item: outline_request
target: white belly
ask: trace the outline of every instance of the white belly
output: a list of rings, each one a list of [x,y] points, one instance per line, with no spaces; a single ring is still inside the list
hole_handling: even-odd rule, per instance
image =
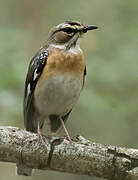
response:
[[[76,76],[67,74],[58,74],[57,76],[51,77],[45,81],[45,82],[39,91],[35,92],[35,104],[39,111],[42,116],[47,116],[53,114],[59,115],[63,115],[67,113],[73,106],[76,102],[80,94],[81,88],[82,90],[82,85],[80,81]]]

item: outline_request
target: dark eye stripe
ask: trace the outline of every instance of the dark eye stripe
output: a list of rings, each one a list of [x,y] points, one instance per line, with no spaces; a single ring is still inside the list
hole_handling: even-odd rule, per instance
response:
[[[69,34],[77,32],[77,31],[78,30],[74,29],[68,27],[61,30]]]

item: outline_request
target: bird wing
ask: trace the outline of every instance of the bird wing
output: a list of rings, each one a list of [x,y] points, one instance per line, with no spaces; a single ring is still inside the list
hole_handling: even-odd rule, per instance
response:
[[[33,125],[32,119],[33,120],[34,108],[33,97],[35,88],[38,80],[41,75],[42,72],[45,65],[46,65],[47,59],[49,55],[48,50],[44,49],[40,49],[40,50],[32,59],[29,65],[28,71],[25,84],[24,101],[24,105],[23,103],[24,109],[24,122],[26,130],[32,131],[35,132]]]

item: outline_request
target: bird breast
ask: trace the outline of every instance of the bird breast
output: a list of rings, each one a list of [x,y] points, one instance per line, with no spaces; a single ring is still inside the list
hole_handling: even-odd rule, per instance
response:
[[[47,60],[46,66],[45,66],[41,75],[37,83],[35,90],[34,97],[36,108],[37,109],[38,109],[41,114],[49,115],[53,114],[62,115],[70,110],[76,102],[79,96],[80,92],[82,88],[84,72],[85,64],[83,54],[84,53],[80,52],[76,55],[71,53],[67,53],[63,51],[56,49],[54,50],[52,49],[49,56]]]

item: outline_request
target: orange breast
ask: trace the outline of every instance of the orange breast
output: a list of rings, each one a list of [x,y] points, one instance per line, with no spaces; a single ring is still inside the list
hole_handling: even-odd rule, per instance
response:
[[[41,75],[38,82],[38,86],[44,81],[51,76],[56,75],[56,73],[71,73],[79,77],[82,83],[83,82],[83,78],[85,65],[84,57],[82,52],[80,51],[77,55],[72,53],[67,53],[54,49],[56,50],[51,50],[50,54],[47,60],[46,66],[45,66]]]

